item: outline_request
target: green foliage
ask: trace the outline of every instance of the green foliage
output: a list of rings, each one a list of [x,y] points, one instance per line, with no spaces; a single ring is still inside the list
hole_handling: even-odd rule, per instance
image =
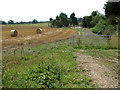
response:
[[[33,24],[38,23],[38,22],[35,18],[32,22]]]
[[[92,17],[92,21],[90,23],[93,28],[99,21],[101,19],[105,20],[105,16],[99,13],[99,14],[96,15]]]
[[[71,14],[69,19],[65,13],[60,13],[60,15],[55,17],[57,18],[53,20],[54,19],[50,19],[51,23],[51,26],[54,27],[68,27],[70,25],[74,25],[72,26],[78,25],[78,23],[77,18],[76,18],[74,13]]]
[[[48,19],[52,22],[53,19],[52,18]]]
[[[2,81],[4,89],[5,88],[92,88],[96,86],[92,83],[91,84],[91,79],[84,75],[80,76],[80,74],[82,71],[77,69],[76,66],[77,65],[76,60],[77,56],[73,54],[74,49],[71,47],[70,42],[68,39],[67,41],[63,41],[59,42],[44,44],[45,45],[40,45],[33,47],[27,48],[23,50],[17,50],[15,56],[10,53],[3,57],[3,68],[4,68],[3,72],[3,77]],[[27,58],[30,60],[25,60],[25,58]],[[6,51],[5,53],[7,53]],[[22,55],[21,53],[22,51]]]
[[[105,20],[105,16],[101,14],[97,11],[93,11],[90,16],[84,16],[82,20],[82,27],[85,28],[91,28],[97,25],[100,20],[101,19]]]
[[[112,25],[107,25],[105,28],[104,33],[103,31],[103,35],[113,35],[111,34],[115,33],[115,27]]]
[[[75,18],[75,13],[74,12],[70,15],[71,23],[73,26],[78,25],[78,22],[76,16]]]
[[[11,73],[8,74],[10,75],[15,75],[14,76],[14,78],[17,78],[15,79],[13,79],[13,76],[12,77],[7,77],[9,76],[5,74],[7,73],[5,73],[3,76],[3,78],[6,78],[6,79],[3,79],[3,82],[4,84],[7,83],[5,84],[9,83],[7,80],[7,78],[8,78],[11,79],[9,87],[13,88],[17,87],[22,88],[28,88],[32,87],[37,88],[55,88],[53,87],[55,83],[56,82],[58,81],[59,83],[60,77],[60,72],[55,70],[57,69],[53,67],[55,66],[40,66],[40,63],[39,66],[37,68],[33,69],[29,69],[24,73],[17,72]]]
[[[64,27],[68,27],[69,25],[68,18],[66,14],[62,13],[60,13],[60,16],[59,16],[62,24]]]
[[[98,13],[98,11],[94,11],[90,14],[93,16],[96,16]]]
[[[98,23],[97,22],[96,26],[91,29],[94,33],[100,34],[104,34],[102,33],[104,32],[106,23],[105,20],[101,19],[100,19]]]
[[[116,25],[117,24],[116,19],[117,16],[115,15],[110,15],[109,18],[106,18],[106,23],[110,25]]]
[[[106,16],[108,17],[112,15],[120,15],[120,8],[119,10],[120,6],[120,1],[118,2],[106,2],[108,3],[104,5],[105,13]]]
[[[84,28],[88,28],[86,27],[91,28],[92,26],[90,22],[92,21],[92,16],[84,16],[82,20],[82,27]]]
[[[9,24],[14,24],[14,21],[13,20],[9,20],[8,23]]]
[[[60,13],[60,15],[55,17],[57,18],[55,20],[51,20],[51,26],[54,27],[68,27],[69,25],[69,21],[67,15],[64,13]]]
[[[4,25],[8,23],[7,22],[0,20],[0,24]]]

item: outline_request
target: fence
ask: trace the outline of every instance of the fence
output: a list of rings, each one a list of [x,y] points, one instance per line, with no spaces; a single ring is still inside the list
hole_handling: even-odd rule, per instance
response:
[[[72,35],[72,47],[77,48],[108,48],[106,49],[111,48],[113,49],[114,48],[119,48],[119,45],[118,45],[120,41],[119,37],[120,39],[120,35],[98,35],[92,34],[94,35]]]

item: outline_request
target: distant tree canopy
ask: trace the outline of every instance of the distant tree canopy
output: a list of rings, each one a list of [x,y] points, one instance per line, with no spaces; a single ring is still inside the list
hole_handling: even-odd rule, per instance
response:
[[[24,22],[26,21],[14,22],[14,20],[10,20],[7,22],[0,20],[0,24],[4,24],[2,25],[9,24],[31,24],[44,23],[50,23],[50,21],[41,21],[39,22],[35,19],[31,20],[33,21]]]
[[[93,16],[96,16],[98,13],[98,11],[94,11],[90,14]]]
[[[50,20],[51,23],[53,19],[52,18],[48,19]]]
[[[76,16],[75,18],[75,13],[73,12],[70,16],[71,21],[73,26],[78,25],[78,22]]]
[[[57,18],[55,19],[50,18],[50,20],[52,27],[68,27],[70,25],[74,25],[72,26],[78,25],[78,23],[77,18],[76,18],[74,13],[71,14],[69,19],[65,13],[60,13],[60,15],[55,17]]]
[[[78,23],[81,23],[82,22],[82,18],[78,18]]]
[[[14,24],[14,21],[13,20],[9,20],[8,23],[9,24]]]
[[[2,21],[0,19],[0,24],[4,24],[4,25],[8,23],[4,21]]]
[[[38,22],[35,18],[32,22],[33,24],[38,23]]]

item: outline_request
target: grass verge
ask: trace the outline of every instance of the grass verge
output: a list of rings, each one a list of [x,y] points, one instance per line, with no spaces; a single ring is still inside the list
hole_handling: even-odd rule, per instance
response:
[[[45,44],[43,45],[39,45],[35,47],[31,47],[24,49],[14,50],[14,52],[8,54],[8,52],[3,51],[4,55],[3,56],[3,77],[2,81],[4,89],[5,88],[92,88],[96,86],[92,83],[90,78],[89,78],[85,75],[81,75],[79,74],[83,71],[77,69],[76,60],[77,56],[72,53],[76,51],[76,50],[72,48],[69,40],[65,40],[67,41],[63,41]]]

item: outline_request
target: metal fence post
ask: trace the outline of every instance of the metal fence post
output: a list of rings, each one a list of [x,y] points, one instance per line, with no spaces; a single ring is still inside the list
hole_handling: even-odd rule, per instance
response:
[[[72,47],[74,47],[74,35],[72,35]]]

